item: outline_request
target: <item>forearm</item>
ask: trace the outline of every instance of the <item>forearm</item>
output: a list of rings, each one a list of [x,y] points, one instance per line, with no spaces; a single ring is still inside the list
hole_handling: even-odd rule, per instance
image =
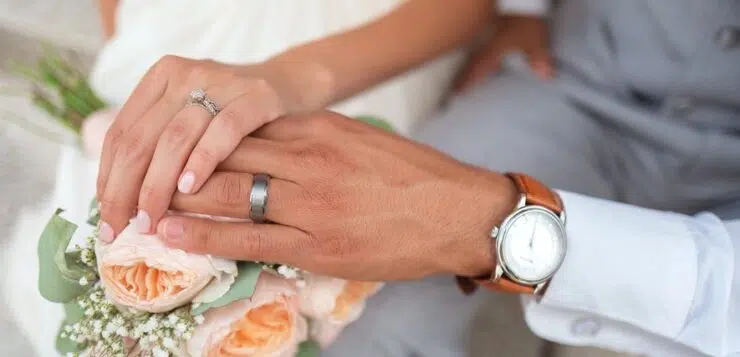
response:
[[[278,75],[279,82],[274,85],[292,93],[293,101],[292,109],[307,110],[319,108],[350,96],[437,57],[460,46],[473,38],[490,18],[493,5],[490,0],[409,0],[387,15],[360,27],[291,49],[266,62]]]
[[[98,8],[100,16],[103,33],[106,39],[110,38],[114,35],[115,29],[115,22],[116,12],[118,5],[119,0],[98,0]]]

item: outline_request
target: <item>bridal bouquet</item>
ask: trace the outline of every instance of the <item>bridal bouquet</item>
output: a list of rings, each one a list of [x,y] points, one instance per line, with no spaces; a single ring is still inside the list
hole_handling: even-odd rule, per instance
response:
[[[351,281],[312,274],[283,265],[254,262],[238,262],[205,255],[198,255],[166,247],[156,236],[141,234],[130,224],[111,244],[100,243],[96,238],[97,209],[93,206],[89,222],[92,233],[83,243],[68,247],[78,226],[62,218],[60,209],[54,214],[42,234],[38,248],[40,265],[39,288],[44,299],[65,305],[66,317],[61,326],[57,341],[57,349],[68,356],[207,357],[229,356],[300,357],[314,356],[337,337],[343,328],[360,316],[367,298],[377,292],[382,283]]]
[[[43,111],[57,124],[80,138],[85,128],[88,118],[105,109],[106,104],[92,89],[78,61],[71,55],[67,55],[49,48],[34,63],[30,64],[12,62],[6,67],[9,71],[28,81],[30,85],[29,99],[33,105]],[[47,137],[52,136],[44,128],[26,120],[15,120],[15,124],[37,134]],[[4,116],[8,119],[13,119],[12,116]]]
[[[42,296],[52,302],[63,304],[66,316],[58,333],[56,348],[61,353],[76,357],[313,357],[323,348],[331,344],[346,326],[360,317],[367,299],[381,288],[383,283],[352,281],[313,274],[284,265],[261,262],[237,262],[207,255],[193,254],[165,246],[157,236],[138,233],[133,224],[126,227],[114,242],[107,244],[97,240],[99,215],[97,204],[92,203],[86,228],[90,233],[79,245],[71,242],[79,226],[62,218],[62,209],[55,212],[42,233],[38,246],[39,264],[39,289]],[[357,118],[388,130],[393,130],[386,122],[370,117]],[[111,115],[101,115],[101,133],[106,129]],[[206,217],[225,220],[230,218]]]

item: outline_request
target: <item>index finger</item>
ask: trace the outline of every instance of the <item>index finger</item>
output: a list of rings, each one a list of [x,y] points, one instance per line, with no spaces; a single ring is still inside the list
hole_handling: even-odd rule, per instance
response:
[[[162,72],[166,70],[162,68],[168,65],[174,61],[168,57],[164,57],[147,71],[119,112],[104,138],[100,160],[96,189],[98,198],[102,197],[104,189],[106,186],[111,168],[116,148],[120,143],[124,135],[137,121],[141,119],[148,110],[157,103],[164,94],[168,83],[167,77]]]

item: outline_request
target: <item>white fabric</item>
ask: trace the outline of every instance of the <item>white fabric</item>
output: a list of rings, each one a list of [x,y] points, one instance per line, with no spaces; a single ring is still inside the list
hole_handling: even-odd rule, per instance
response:
[[[543,16],[549,14],[552,4],[552,0],[498,0],[498,9],[501,14],[515,14],[537,16]]]
[[[263,60],[291,46],[357,25],[384,14],[403,0],[272,0],[268,1],[224,0],[199,1],[191,0],[122,0],[119,8],[117,35],[102,49],[91,75],[91,80],[97,92],[113,105],[123,103],[146,70],[163,55],[170,54],[199,58],[208,58],[231,63],[245,63]],[[39,295],[36,286],[37,264],[31,257],[35,257],[36,239],[55,208],[60,207],[66,209],[65,218],[82,224],[87,216],[88,204],[94,195],[97,172],[97,161],[84,156],[75,146],[62,148],[57,175],[56,188],[52,198],[39,209],[24,213],[0,260],[8,261],[4,291],[14,318],[40,357],[55,357],[54,340],[63,315],[60,306],[45,302]],[[415,122],[432,112],[451,81],[462,58],[461,54],[451,54],[404,76],[341,103],[333,108],[348,115],[372,115],[389,120],[401,133],[406,133]]]
[[[722,222],[712,212],[689,216],[652,210],[561,192],[568,215],[568,254],[562,267],[553,279],[544,297],[538,302],[531,298],[523,298],[526,320],[534,332],[544,338],[567,344],[596,346],[626,352],[665,357],[697,356],[740,357],[740,228],[740,220]]]
[[[97,16],[96,0],[0,0],[0,28],[9,30],[30,38],[54,45],[59,48],[81,51],[85,54],[94,54],[100,47],[102,43],[102,38],[100,22]],[[8,48],[3,48],[4,52]]]
[[[121,5],[117,22],[117,34],[101,53],[91,79],[97,90],[112,103],[122,103],[148,68],[164,55],[171,54],[194,58],[207,58],[230,63],[246,63],[262,61],[292,46],[310,41],[367,22],[392,10],[401,0],[326,1],[322,0],[280,0],[260,1],[228,0],[206,1],[156,0],[124,0]],[[452,54],[331,108],[347,115],[374,115],[388,120],[404,134],[420,118],[427,117],[437,104],[452,80],[455,68],[462,58],[459,54]]]

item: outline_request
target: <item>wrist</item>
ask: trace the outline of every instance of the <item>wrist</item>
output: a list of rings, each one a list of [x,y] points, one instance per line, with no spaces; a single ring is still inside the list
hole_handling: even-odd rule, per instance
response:
[[[519,193],[514,183],[506,176],[499,174],[489,174],[485,181],[478,189],[476,202],[470,202],[465,213],[471,217],[473,223],[466,235],[456,242],[455,256],[451,273],[461,276],[474,277],[490,274],[494,268],[496,263],[493,240],[491,233],[493,228],[500,225],[513,211],[519,197]]]
[[[291,58],[290,53],[285,53],[272,58],[264,62],[260,66],[264,77],[279,94],[288,113],[297,113],[317,110],[327,106],[332,103],[335,96],[335,76],[329,68],[317,62]]]

